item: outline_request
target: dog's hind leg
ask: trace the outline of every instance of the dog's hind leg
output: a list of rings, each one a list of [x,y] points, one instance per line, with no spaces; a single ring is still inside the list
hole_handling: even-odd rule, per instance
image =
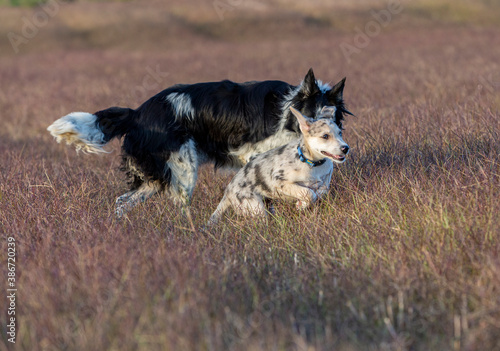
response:
[[[162,187],[159,181],[153,181],[151,182],[145,182],[136,190],[131,191],[117,198],[116,203],[116,208],[115,212],[118,218],[120,218],[138,204],[145,201],[162,190]]]
[[[217,224],[222,216],[225,212],[231,205],[230,201],[228,200],[226,195],[224,195],[223,199],[222,199],[214,212],[209,219],[207,225],[209,227]]]
[[[184,143],[178,151],[171,154],[169,159],[166,164],[166,168],[170,170],[171,174],[171,178],[168,190],[168,193],[175,203],[179,204],[184,207],[188,206],[190,204],[192,196],[197,180],[199,160],[195,144],[193,140],[189,140],[188,142]]]

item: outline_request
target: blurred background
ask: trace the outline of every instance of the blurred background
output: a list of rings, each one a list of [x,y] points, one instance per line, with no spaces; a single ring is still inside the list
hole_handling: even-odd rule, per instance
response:
[[[499,170],[500,126],[500,0],[190,0],[66,1],[0,0],[0,232],[15,236],[19,244],[19,349],[28,350],[386,350],[498,350],[500,310]],[[223,80],[242,81],[276,79],[298,85],[311,66],[320,80],[332,84],[347,76],[344,97],[348,108],[357,116],[346,117],[344,138],[351,148],[348,161],[334,172],[331,194],[312,212],[297,214],[293,205],[277,204],[278,219],[264,223],[233,219],[213,237],[194,234],[186,226],[185,216],[164,197],[156,197],[132,211],[126,221],[116,221],[113,200],[127,190],[125,176],[120,172],[119,139],[106,148],[114,153],[104,157],[85,157],[66,146],[56,144],[45,128],[54,120],[73,111],[94,112],[115,105],[134,107],[172,84]],[[195,226],[202,226],[219,200],[231,176],[203,166],[192,203]],[[0,275],[7,276],[6,265],[0,264]],[[0,325],[4,325],[7,313],[0,313]],[[1,240],[0,252],[8,252]]]
[[[496,29],[500,24],[500,0],[393,0],[389,1],[369,0],[314,0],[308,1],[282,0],[261,1],[257,0],[146,0],[126,1],[0,0],[0,58],[7,60],[38,56],[42,65],[44,56],[57,54],[61,61],[50,64],[64,64],[65,55],[77,52],[84,62],[81,67],[91,74],[90,61],[97,60],[99,69],[106,68],[104,74],[112,79],[121,75],[121,83],[140,84],[143,77],[148,74],[147,65],[161,65],[160,71],[169,73],[169,77],[161,81],[163,88],[174,82],[192,82],[223,79],[244,80],[279,79],[298,83],[309,67],[315,68],[320,79],[336,81],[344,76],[355,76],[361,70],[366,71],[367,59],[387,64],[387,59],[404,63],[406,54],[426,40],[425,47],[448,54],[461,54],[460,41],[452,43],[453,37],[490,34],[473,32],[478,28]],[[126,99],[136,104],[156,91],[140,94],[137,88],[137,100],[132,93]],[[113,69],[121,59],[127,68]]]
[[[393,0],[389,1],[369,0],[314,0],[308,1],[282,0],[204,0],[66,1],[0,0],[0,58],[4,85],[11,78],[19,82],[31,78],[35,87],[32,96],[39,95],[37,78],[43,87],[44,102],[49,91],[54,91],[60,104],[65,101],[65,94],[69,94],[71,109],[95,110],[109,104],[123,104],[134,107],[155,93],[172,84],[227,79],[238,81],[276,79],[298,84],[310,67],[315,69],[317,78],[334,83],[345,76],[358,87],[377,84],[370,73],[390,64],[391,70],[384,77],[394,89],[358,96],[355,105],[362,110],[364,102],[373,105],[378,100],[399,91],[402,85],[427,87],[436,76],[440,85],[445,79],[462,80],[461,73],[449,70],[449,62],[476,64],[478,69],[488,69],[479,75],[493,88],[500,79],[497,67],[491,67],[492,61],[481,61],[481,55],[496,55],[490,41],[497,37],[500,23],[500,0]],[[8,104],[19,89],[12,81],[0,94],[0,100],[11,87],[11,96],[4,101]],[[93,93],[78,97],[81,84],[91,84]],[[412,79],[401,79],[400,68],[412,74]],[[71,75],[75,78],[68,81],[59,75]],[[427,82],[420,81],[424,74]],[[66,107],[59,112],[67,112]]]

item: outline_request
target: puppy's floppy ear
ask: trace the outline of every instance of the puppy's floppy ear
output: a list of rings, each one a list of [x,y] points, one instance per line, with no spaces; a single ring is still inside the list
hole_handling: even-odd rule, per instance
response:
[[[335,104],[340,103],[343,101],[343,92],[345,84],[346,79],[345,77],[335,85],[331,90],[327,92],[327,99],[331,102]]]
[[[300,128],[303,134],[304,133],[308,131],[309,131],[312,121],[308,118],[300,113],[298,110],[293,107],[290,107],[290,110],[294,115],[297,119],[299,123]]]
[[[314,94],[319,92],[320,91],[315,78],[314,73],[312,68],[310,68],[303,81],[301,85],[301,91],[304,95],[309,96],[314,95]]]

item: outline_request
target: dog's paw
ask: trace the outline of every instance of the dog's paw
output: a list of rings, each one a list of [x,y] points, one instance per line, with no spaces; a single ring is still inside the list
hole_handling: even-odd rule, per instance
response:
[[[310,207],[311,203],[308,201],[302,200],[298,200],[296,203],[296,209],[299,210],[304,210]]]
[[[115,203],[117,207],[123,206],[128,200],[129,199],[131,195],[127,193],[127,194],[122,195],[117,198]]]
[[[115,214],[118,219],[121,219],[125,213],[123,206],[117,206],[115,210]]]

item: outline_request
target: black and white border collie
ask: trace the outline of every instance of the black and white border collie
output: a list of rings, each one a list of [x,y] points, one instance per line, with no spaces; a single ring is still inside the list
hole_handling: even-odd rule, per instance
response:
[[[123,163],[122,167],[129,177],[131,190],[116,199],[116,214],[120,217],[137,204],[158,193],[167,193],[175,202],[185,206],[189,205],[196,182],[199,164],[214,162],[216,167],[242,167],[255,155],[286,144],[294,139],[298,140],[300,132],[297,120],[290,111],[291,105],[306,116],[316,117],[325,106],[334,107],[333,120],[341,128],[345,114],[352,114],[344,107],[343,94],[345,78],[332,87],[316,79],[311,68],[300,85],[294,86],[282,81],[272,81],[237,83],[229,81],[202,83],[187,85],[175,85],[152,97],[136,109],[113,107],[95,113],[73,112],[55,121],[48,129],[58,142],[64,141],[75,146],[77,150],[90,153],[105,153],[103,146],[116,137],[123,137],[122,152]]]

